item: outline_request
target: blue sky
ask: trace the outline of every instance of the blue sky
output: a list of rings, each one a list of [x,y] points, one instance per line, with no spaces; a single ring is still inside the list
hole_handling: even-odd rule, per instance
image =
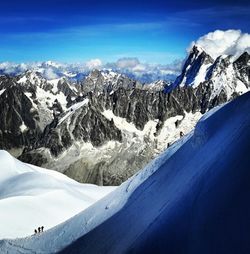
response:
[[[9,0],[1,3],[0,31],[0,61],[6,61],[25,62],[50,60],[68,62],[80,62],[98,58],[105,62],[111,62],[124,57],[136,57],[144,62],[166,64],[185,56],[185,51],[190,42],[211,31],[218,29],[240,29],[244,32],[249,32],[250,22],[250,1],[231,1],[211,0],[206,3],[202,1],[190,1],[128,0],[124,1],[74,0],[32,0]]]

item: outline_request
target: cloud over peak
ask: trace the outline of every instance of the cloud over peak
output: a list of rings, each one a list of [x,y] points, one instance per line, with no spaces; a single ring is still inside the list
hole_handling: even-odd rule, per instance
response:
[[[67,64],[50,61],[33,63],[22,63],[20,64],[5,62],[0,63],[0,74],[19,75],[23,73],[28,70],[32,70],[41,73],[42,76],[50,80],[55,79],[66,76],[66,77],[76,79],[82,78],[83,76],[88,74],[93,69],[105,70],[109,69],[136,79],[146,83],[150,83],[157,80],[173,80],[179,74],[181,67],[180,61],[177,61],[171,64],[165,65],[157,64],[141,63],[138,58],[132,57],[128,57],[124,58],[121,58],[114,62],[110,63],[104,63],[99,59],[91,59],[84,63]]]
[[[85,63],[85,64],[87,68],[87,69],[91,70],[93,69],[97,69],[101,67],[102,65],[102,61],[99,59],[92,59],[88,61]]]
[[[236,57],[237,57],[246,51],[250,54],[250,34],[246,33],[242,33],[241,30],[235,30],[231,29],[226,31],[218,30],[214,31],[207,34],[201,37],[196,41],[192,42],[190,47],[191,47],[195,44],[201,46],[209,55],[215,59],[219,56],[222,55],[232,55]]]
[[[143,82],[148,83],[158,80],[174,80],[181,72],[183,60],[177,60],[169,64],[153,64],[145,62],[141,62],[137,57],[123,57],[115,61],[107,63],[103,63],[100,59],[96,58],[83,63],[65,63],[65,64],[49,61],[45,62],[27,63],[18,64],[6,62],[0,63],[0,74],[4,74],[17,75],[21,74],[27,70],[34,70],[40,72],[45,77],[49,79],[56,79],[65,76],[74,79],[80,79],[93,69],[106,70],[112,69],[112,70]],[[232,30],[225,30],[227,31],[218,30],[209,33],[199,38],[191,43],[189,49],[194,45],[198,45],[204,49],[211,57],[215,59],[221,55],[233,55],[235,59],[245,51],[250,52],[250,34],[241,32],[241,30]]]

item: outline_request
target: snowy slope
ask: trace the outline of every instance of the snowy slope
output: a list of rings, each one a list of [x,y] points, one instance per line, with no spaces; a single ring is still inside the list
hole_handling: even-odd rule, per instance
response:
[[[66,114],[59,120],[58,125],[59,125],[75,112],[75,111],[83,106],[88,104],[89,100],[87,97],[86,99],[85,99],[82,101],[74,104],[66,110],[64,114]]]
[[[17,253],[21,252],[30,253],[55,253],[67,246],[63,253],[197,253],[249,253],[250,217],[250,208],[248,200],[250,193],[249,181],[250,149],[249,143],[250,137],[250,116],[248,112],[250,104],[250,93],[246,93],[223,107],[212,110],[199,121],[194,131],[176,143],[145,168],[123,184],[109,195],[73,218],[41,235],[17,240],[5,240],[0,242],[0,253]]]
[[[99,187],[94,185],[80,184],[62,174],[57,172],[36,167],[31,165],[25,164],[15,159],[4,151],[0,151],[0,162],[1,166],[0,175],[0,239],[5,238],[14,238],[27,236],[33,234],[34,229],[43,225],[47,229],[53,227],[85,209],[114,189],[116,187]]]

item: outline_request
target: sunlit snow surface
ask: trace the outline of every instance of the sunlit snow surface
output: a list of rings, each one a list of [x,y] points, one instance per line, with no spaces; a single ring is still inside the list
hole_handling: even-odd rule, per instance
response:
[[[249,242],[250,228],[250,207],[248,202],[250,193],[250,174],[249,170],[250,160],[250,148],[249,144],[250,136],[250,93],[246,93],[235,100],[206,114],[198,123],[195,130],[175,143],[151,163],[104,198],[69,220],[40,235],[21,239],[0,241],[0,253],[53,253],[63,250],[63,253],[115,253],[154,253],[189,254],[233,253],[250,254]]]
[[[0,239],[7,238],[12,238],[28,236],[33,234],[35,228],[42,226],[48,229],[68,219],[88,207],[111,191],[116,187],[103,187],[87,184],[80,184],[60,173],[50,170],[43,169],[38,167],[22,163],[14,158],[5,151],[0,151]]]

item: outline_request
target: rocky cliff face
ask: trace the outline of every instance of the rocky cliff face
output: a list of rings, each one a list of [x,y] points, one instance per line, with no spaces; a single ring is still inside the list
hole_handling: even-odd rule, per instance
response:
[[[207,68],[212,65],[214,61],[211,56],[210,56],[200,47],[195,45],[190,52],[190,53],[183,67],[181,75],[176,79],[173,85],[174,87],[179,86],[190,86],[197,87],[204,79],[205,81],[206,72]]]
[[[238,59],[234,60],[234,57],[229,55],[230,56],[223,55],[214,60],[200,47],[194,46],[191,51],[189,56],[186,62],[183,67],[182,73],[176,80],[171,88],[179,86],[191,86],[195,88],[201,84],[201,83],[205,83],[210,86],[212,91],[210,100],[213,100],[217,96],[226,96],[228,100],[238,94],[238,95],[246,92],[249,88],[250,79],[249,72],[250,65],[249,56],[247,52],[243,53]]]
[[[231,57],[222,56],[214,60],[200,48],[194,46],[184,66],[182,73],[172,85],[164,82],[159,82],[146,86],[123,75],[108,71],[93,71],[79,83],[73,83],[65,78],[54,80],[47,80],[32,72],[28,72],[21,76],[13,78],[2,76],[0,82],[0,102],[3,109],[0,113],[0,147],[10,151],[14,149],[19,151],[20,159],[26,162],[60,171],[77,180],[83,182],[96,183],[102,185],[118,185],[136,172],[159,153],[180,137],[181,132],[186,133],[192,129],[200,116],[208,110],[239,95],[249,89],[249,55],[245,53],[233,62]]]
[[[7,88],[1,93],[0,99],[0,108],[1,106],[0,115],[1,122],[0,127],[0,144],[1,148],[8,149],[19,148],[28,146],[34,142],[36,138],[40,136],[41,130],[37,124],[39,120],[39,115],[37,111],[32,108],[32,104],[19,87],[9,85],[11,86]]]
[[[234,68],[236,71],[237,78],[249,88],[250,86],[250,55],[246,52],[245,51],[233,64]]]

